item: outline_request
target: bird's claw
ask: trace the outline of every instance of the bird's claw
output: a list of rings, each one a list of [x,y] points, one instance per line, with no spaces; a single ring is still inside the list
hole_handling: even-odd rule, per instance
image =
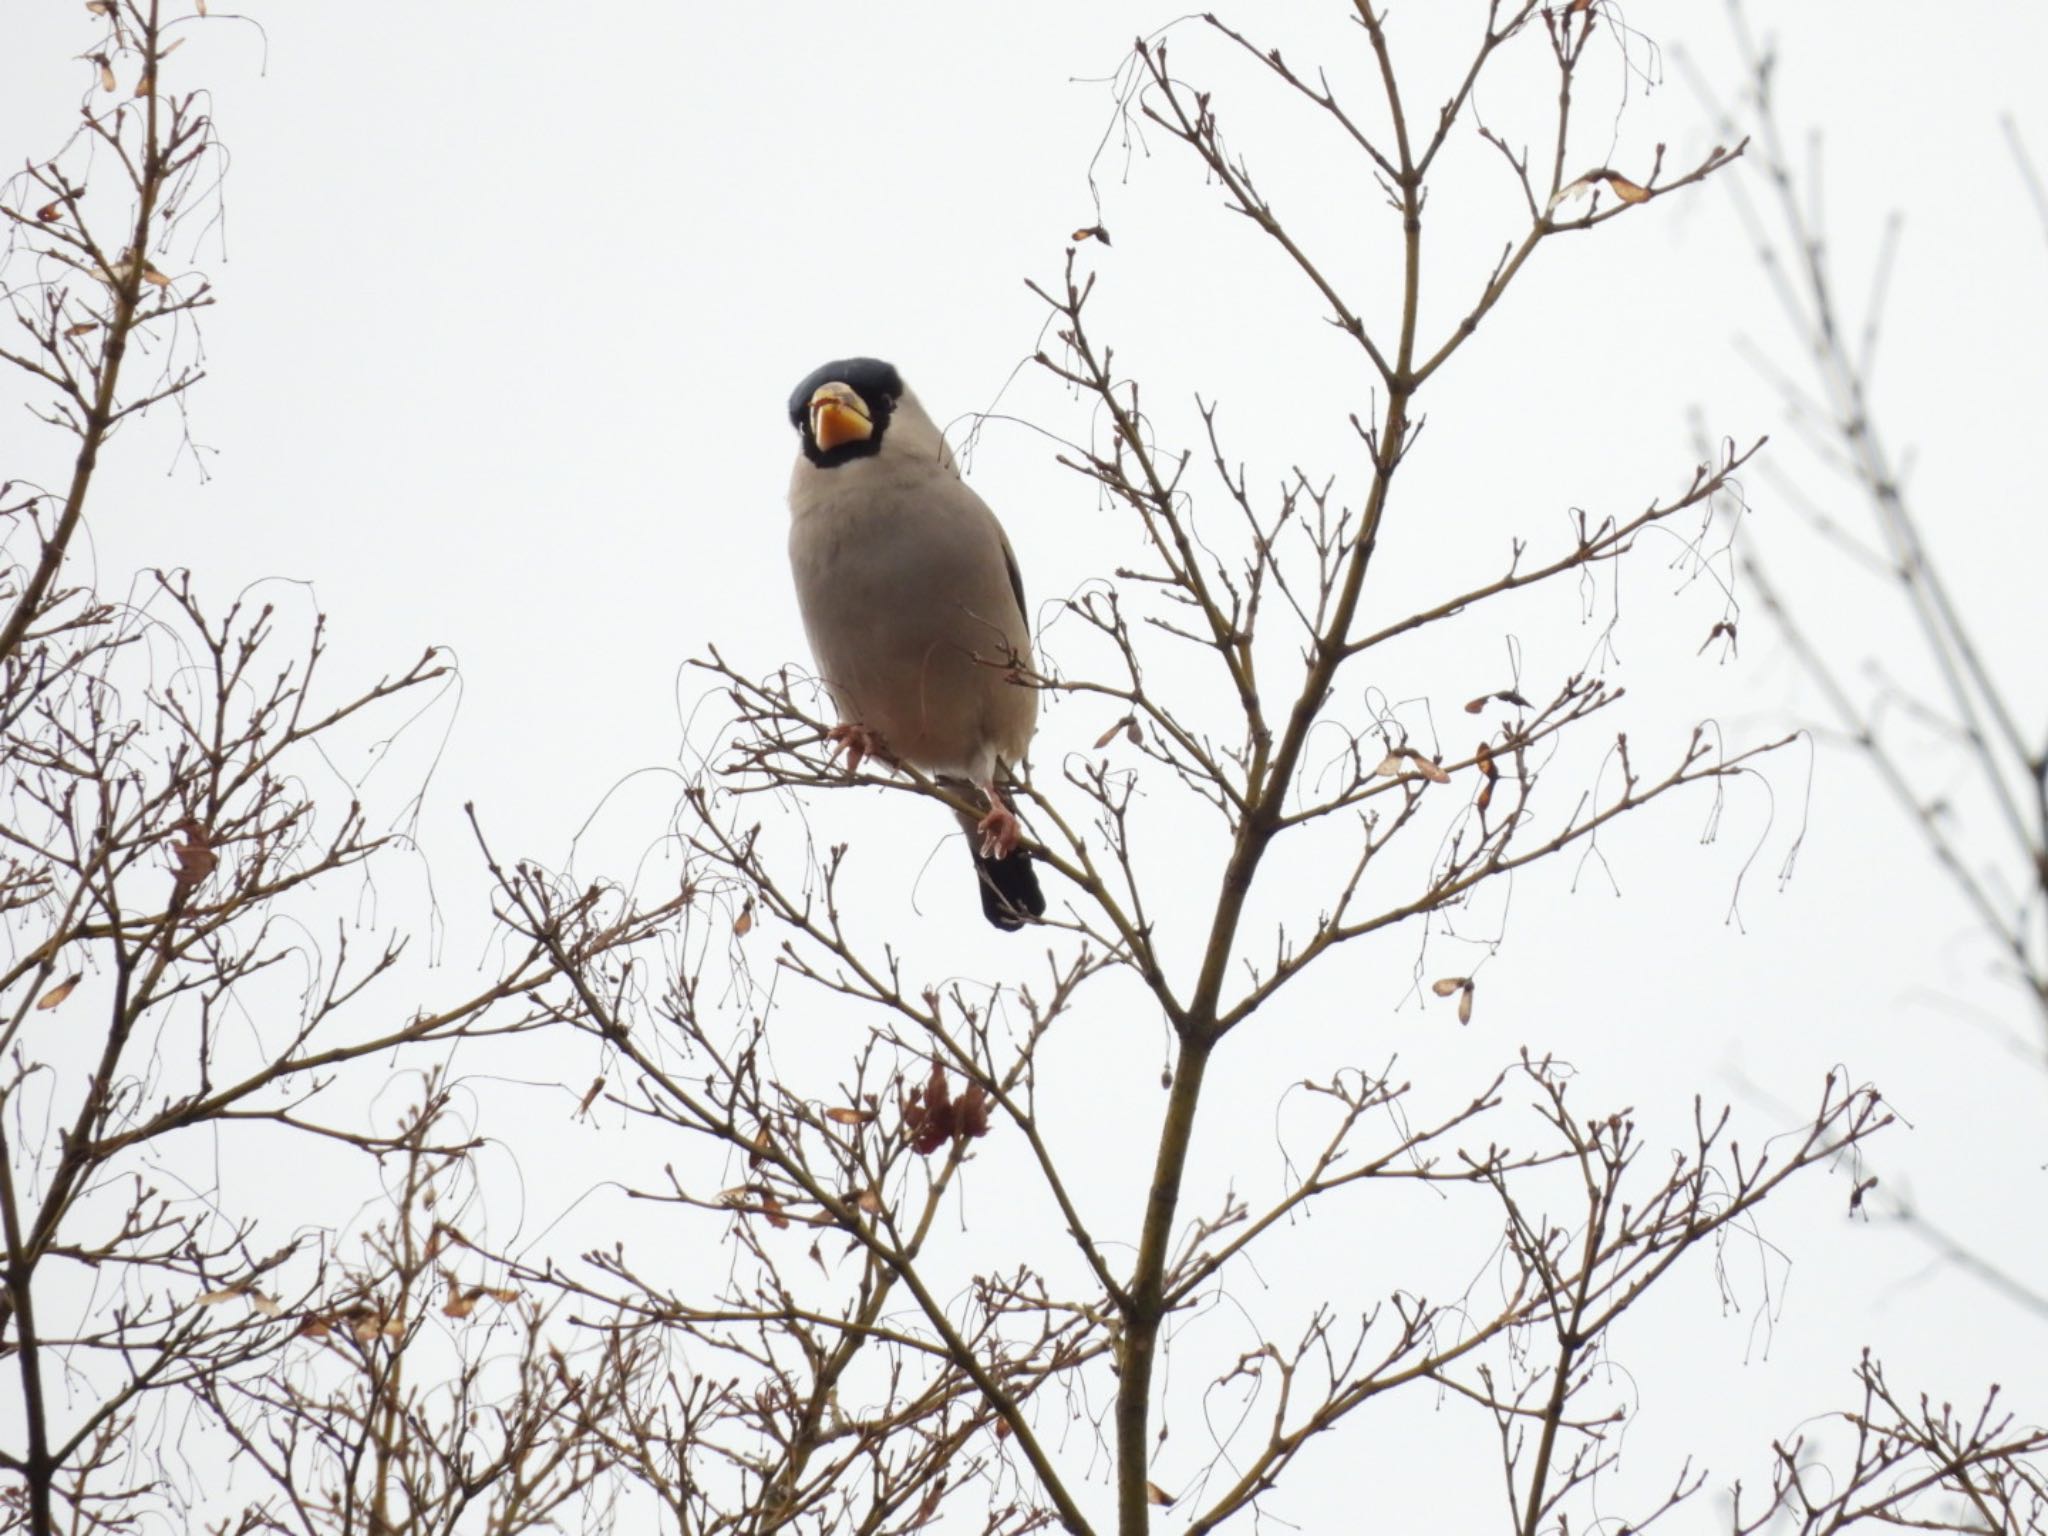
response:
[[[981,819],[976,828],[981,856],[988,859],[1005,859],[1017,850],[1021,835],[1021,826],[1015,814],[998,799],[991,810]]]
[[[880,735],[857,723],[846,723],[833,727],[825,733],[825,740],[833,744],[833,756],[841,748],[845,749],[847,773],[856,773],[864,759],[870,757],[885,763],[891,762],[886,746]]]

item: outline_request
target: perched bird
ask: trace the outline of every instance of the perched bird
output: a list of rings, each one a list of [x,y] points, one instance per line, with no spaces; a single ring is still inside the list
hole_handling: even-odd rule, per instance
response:
[[[984,913],[998,928],[1013,930],[1045,912],[1045,900],[999,780],[1022,760],[1035,728],[1038,692],[1016,680],[1016,669],[1031,665],[1030,635],[1018,566],[1002,527],[982,499],[963,482],[942,435],[891,364],[863,357],[828,363],[799,383],[789,401],[789,418],[802,440],[790,487],[790,557],[797,595],[814,660],[842,718],[830,737],[846,749],[850,768],[866,756],[908,764],[988,805],[979,820],[962,815],[975,859]]]

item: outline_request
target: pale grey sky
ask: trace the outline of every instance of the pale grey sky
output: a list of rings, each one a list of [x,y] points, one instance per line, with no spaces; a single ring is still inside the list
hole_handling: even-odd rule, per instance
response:
[[[745,671],[807,661],[784,563],[787,389],[821,359],[867,352],[895,360],[941,422],[992,406],[1073,436],[1086,427],[1070,400],[1011,369],[1035,348],[1043,313],[1023,279],[1055,280],[1069,231],[1102,218],[1115,245],[1085,250],[1122,357],[1165,422],[1186,426],[1193,393],[1220,399],[1238,451],[1269,481],[1296,462],[1354,476],[1344,415],[1367,404],[1361,372],[1260,242],[1166,142],[1102,153],[1110,72],[1172,9],[1111,0],[1009,6],[318,6],[289,2],[194,30],[167,87],[204,81],[232,157],[222,222],[161,266],[206,272],[222,301],[203,320],[208,377],[188,406],[203,482],[164,412],[124,433],[101,477],[91,534],[104,582],[151,564],[187,564],[218,595],[272,576],[310,581],[332,623],[335,673],[364,678],[441,643],[460,657],[463,681],[424,828],[459,970],[476,953],[475,880],[456,810],[474,798],[501,845],[559,861],[596,803],[636,768],[674,764],[706,682],[678,665],[712,643]],[[1833,750],[1794,749],[1730,803],[1717,844],[1699,847],[1705,801],[1666,802],[1604,842],[1616,883],[1565,860],[1523,877],[1469,1028],[1411,996],[1413,937],[1362,950],[1301,998],[1206,1109],[1191,1205],[1275,1184],[1274,1103],[1286,1083],[1344,1060],[1401,1070],[1452,1097],[1525,1044],[1578,1064],[1588,1112],[1634,1105],[1653,1150],[1684,1139],[1693,1093],[1735,1100],[1746,1148],[1814,1100],[1831,1065],[1880,1085],[1908,1121],[1876,1149],[1885,1178],[2016,1274],[2048,1276],[2042,1071],[1991,1038],[2023,1013],[1943,880],[1855,759]],[[1876,396],[1936,549],[2032,722],[2043,719],[2039,413],[2048,396],[2048,253],[1998,126],[2006,111],[2048,163],[2037,77],[2048,25],[2031,6],[1809,2],[1757,9],[1779,33],[1785,119],[1825,129],[1828,229],[1845,274],[1860,285],[1886,214],[1907,213]],[[1629,511],[1690,476],[1689,411],[1821,488],[1771,389],[1736,353],[1738,335],[1797,367],[1725,188],[1707,186],[1545,251],[1436,391],[1385,542],[1417,590],[1500,568],[1511,529],[1561,535],[1569,507]],[[1690,1450],[1723,1482],[1763,1476],[1770,1439],[1852,1399],[1849,1371],[1869,1343],[1900,1384],[1965,1401],[2003,1379],[2022,1414],[2048,1418],[2047,1331],[1910,1242],[1846,1219],[1847,1181],[1813,1179],[1765,1220],[1766,1250],[1730,1248],[1732,1307],[1703,1266],[1615,1337],[1616,1399],[1644,1409],[1615,1478],[1628,1491],[1662,1487]],[[1816,704],[1755,606],[1745,609],[1739,666],[1693,654],[1720,608],[1650,556],[1626,578],[1617,678],[1640,700],[1630,739],[1675,750],[1692,718],[1715,716],[1737,742],[1788,729]],[[1454,1404],[1429,1417],[1391,1419],[1335,1438],[1271,1507],[1305,1530],[1341,1529],[1369,1483],[1384,1529],[1467,1529],[1496,1505],[1484,1428]],[[930,809],[846,794],[814,811],[853,844],[870,923],[935,974],[998,974],[1029,957],[981,924]],[[1191,35],[1181,69],[1211,79],[1234,141],[1382,313],[1393,267],[1379,194],[1296,111]],[[996,421],[974,445],[969,476],[1006,522],[1039,611],[1115,565],[1127,538],[1031,429]],[[1102,1169],[1098,1210],[1137,1209],[1163,1045],[1157,1025],[1130,1010],[1053,1055],[1046,1095],[1073,1094],[1071,1137]],[[1672,62],[1681,47],[1732,97],[1731,55],[1720,8],[1644,0],[1627,20],[1663,51],[1659,81],[1629,76],[1626,110],[1584,141],[1584,165],[1691,164],[1718,135]],[[80,6],[50,5],[0,22],[0,145],[11,165],[53,148],[75,111],[91,28]],[[1425,314],[1454,316],[1512,233],[1519,194],[1468,130],[1447,169]],[[1471,1284],[1466,1252],[1414,1255],[1399,1223],[1345,1235],[1357,1265],[1266,1271],[1238,1287],[1246,1317],[1283,1334],[1306,1299],[1356,1286]],[[1895,637],[1882,597],[1816,559],[1767,477],[1752,472],[1744,536],[1783,562],[1852,658]],[[1485,617],[1376,686],[1433,700],[1440,723],[1503,664],[1502,621]],[[614,794],[578,869],[614,871],[661,832],[674,781],[648,774]],[[562,1163],[525,1193],[527,1225],[625,1159],[660,1156],[561,1115]],[[1593,642],[1561,595],[1514,617],[1533,672],[1561,676]],[[0,416],[0,474],[58,478],[65,444],[21,413],[11,377]],[[1437,2],[1395,17],[1425,103],[1469,26],[1443,36]],[[1297,57],[1356,44],[1303,5],[1234,14]],[[1086,748],[1108,721],[1060,704],[1041,723],[1038,761]],[[1543,133],[1540,93],[1500,89],[1480,105],[1514,139]],[[1194,1365],[1172,1422],[1193,1471],[1204,1436]],[[1216,1318],[1189,1353],[1230,1359],[1253,1326]],[[579,1092],[591,1065],[575,1055],[553,1074]],[[1703,1500],[1678,1528],[1711,1529],[1719,1504]],[[1774,876],[1803,827],[1795,879]]]

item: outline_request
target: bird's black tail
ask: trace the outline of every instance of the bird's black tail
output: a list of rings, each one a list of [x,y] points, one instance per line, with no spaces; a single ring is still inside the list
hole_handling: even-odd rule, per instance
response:
[[[1006,931],[1014,931],[1023,927],[1028,918],[1042,917],[1046,909],[1046,901],[1035,872],[1030,854],[1020,847],[1004,858],[991,858],[976,854],[975,860],[984,914],[993,925]]]

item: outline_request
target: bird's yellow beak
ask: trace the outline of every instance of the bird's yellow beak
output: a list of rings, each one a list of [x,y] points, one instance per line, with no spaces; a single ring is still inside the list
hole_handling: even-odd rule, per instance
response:
[[[844,383],[828,382],[815,391],[808,404],[813,438],[819,450],[827,451],[848,442],[866,439],[872,435],[873,425],[866,408],[857,393]]]

